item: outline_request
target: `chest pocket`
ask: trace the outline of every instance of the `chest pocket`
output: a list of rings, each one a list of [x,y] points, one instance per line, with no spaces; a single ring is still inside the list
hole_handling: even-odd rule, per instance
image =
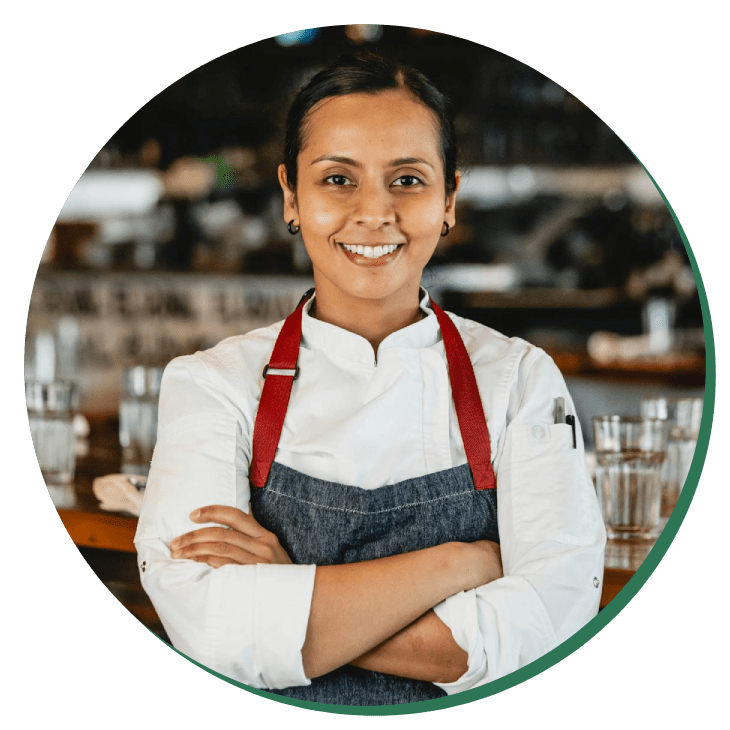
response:
[[[579,545],[589,544],[594,539],[590,526],[591,518],[590,499],[595,499],[582,448],[573,448],[573,432],[570,424],[518,424],[509,429],[508,438],[511,442],[506,474],[509,485],[500,482],[500,490],[510,489],[514,530],[518,540],[528,542],[551,541]]]

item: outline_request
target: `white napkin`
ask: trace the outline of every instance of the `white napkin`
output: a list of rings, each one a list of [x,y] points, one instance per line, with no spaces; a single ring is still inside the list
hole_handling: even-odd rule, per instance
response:
[[[92,486],[93,491],[100,503],[100,508],[107,511],[119,511],[128,512],[139,517],[144,492],[138,485],[145,485],[146,477],[124,474],[110,474],[94,479]]]

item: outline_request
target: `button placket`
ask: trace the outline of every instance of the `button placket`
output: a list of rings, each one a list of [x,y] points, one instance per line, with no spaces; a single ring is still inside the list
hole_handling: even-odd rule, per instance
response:
[[[458,429],[458,422],[452,396],[447,364],[443,358],[437,353],[428,351],[434,365],[438,379],[438,401],[437,405],[438,441],[441,464],[437,465],[438,470],[448,469],[452,467],[451,449],[449,445],[451,441],[450,434],[452,423],[456,423]]]

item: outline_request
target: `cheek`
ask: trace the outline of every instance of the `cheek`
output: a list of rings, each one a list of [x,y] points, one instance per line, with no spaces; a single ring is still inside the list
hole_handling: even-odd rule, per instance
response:
[[[333,226],[338,227],[343,216],[342,207],[337,205],[335,201],[322,197],[309,195],[301,197],[299,203],[299,208],[302,220],[306,223],[306,228],[312,231],[322,231],[330,233]]]
[[[310,226],[313,230],[320,230],[332,232],[332,229],[338,227],[341,216],[335,209],[320,208],[311,211],[309,216]]]
[[[416,200],[412,205],[408,206],[407,213],[404,211],[407,216],[410,223],[411,229],[414,233],[418,232],[424,235],[429,235],[435,230],[441,231],[445,215],[444,206],[441,200]]]

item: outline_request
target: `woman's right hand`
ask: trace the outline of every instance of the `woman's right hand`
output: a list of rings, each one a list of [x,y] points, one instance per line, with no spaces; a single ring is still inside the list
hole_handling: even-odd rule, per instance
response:
[[[190,516],[193,522],[216,523],[222,527],[208,527],[189,532],[174,539],[170,542],[171,557],[175,559],[187,559],[206,563],[215,569],[227,564],[251,565],[260,563],[275,564],[291,564],[291,559],[280,544],[276,535],[262,527],[251,514],[236,508],[222,505],[210,505],[194,511]]]

